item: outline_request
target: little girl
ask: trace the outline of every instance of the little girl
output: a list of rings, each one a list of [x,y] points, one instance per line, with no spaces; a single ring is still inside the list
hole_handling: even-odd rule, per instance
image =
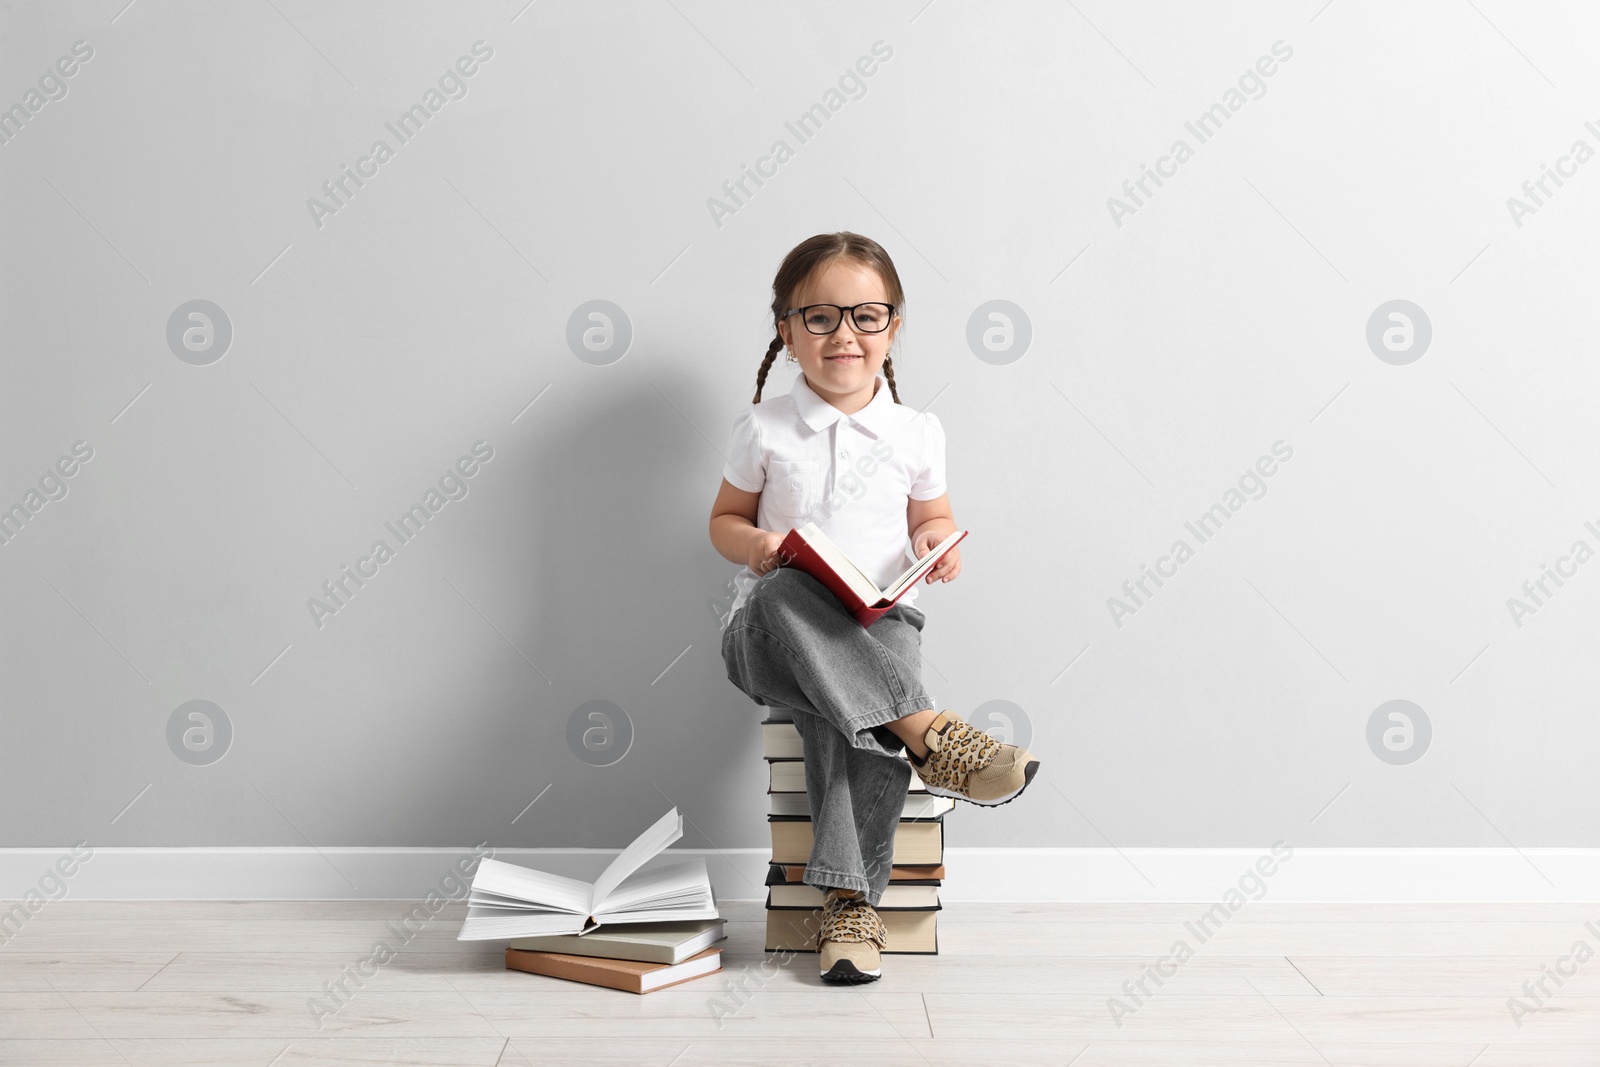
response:
[[[842,231],[810,237],[785,256],[772,287],[776,335],[760,367],[753,405],[736,418],[710,523],[710,539],[721,556],[744,566],[735,578],[736,598],[720,645],[730,681],[758,704],[792,708],[804,749],[814,842],[803,877],[824,890],[823,922],[818,936],[823,980],[860,983],[877,979],[887,932],[875,909],[890,878],[894,837],[913,767],[930,792],[988,806],[1008,802],[1030,782],[1040,762],[1024,749],[996,741],[949,710],[936,712],[920,678],[920,635],[926,616],[914,606],[916,587],[866,629],[823,584],[797,568],[778,566],[777,549],[789,530],[811,521],[882,588],[910,564],[923,556],[956,528],[945,487],[944,433],[937,417],[900,405],[888,350],[899,328],[903,292],[894,264],[877,241]],[[801,370],[788,394],[761,399],[768,372],[781,347]],[[962,569],[958,547],[941,559],[925,580],[951,582]]]

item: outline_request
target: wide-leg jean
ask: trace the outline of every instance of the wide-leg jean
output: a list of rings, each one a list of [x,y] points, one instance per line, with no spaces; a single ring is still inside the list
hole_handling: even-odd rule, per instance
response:
[[[813,847],[803,876],[806,884],[860,890],[875,907],[890,879],[893,841],[912,773],[900,740],[883,724],[934,705],[920,678],[920,636],[926,617],[919,609],[899,604],[864,629],[825,586],[803,571],[785,566],[762,577],[726,626],[721,646],[729,680],[759,705],[790,708],[804,747],[806,785],[813,827]]]

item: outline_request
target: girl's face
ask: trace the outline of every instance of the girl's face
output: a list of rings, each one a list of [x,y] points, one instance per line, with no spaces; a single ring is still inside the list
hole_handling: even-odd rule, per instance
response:
[[[796,355],[808,384],[817,394],[836,406],[857,410],[873,396],[874,383],[901,322],[897,311],[886,330],[876,333],[858,332],[850,315],[845,313],[834,332],[822,336],[806,329],[798,313],[780,318],[778,328],[785,343]],[[789,306],[798,308],[822,302],[847,307],[866,302],[890,302],[882,279],[872,270],[846,260],[836,260],[802,285]]]

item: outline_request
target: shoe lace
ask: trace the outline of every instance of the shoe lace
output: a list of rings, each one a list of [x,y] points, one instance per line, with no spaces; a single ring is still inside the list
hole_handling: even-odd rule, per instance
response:
[[[876,944],[881,951],[887,947],[887,930],[876,910],[861,897],[847,898],[829,893],[824,897],[822,926],[819,936],[820,941],[851,942],[870,942]]]
[[[1001,750],[1002,743],[958,717],[951,716],[947,727],[940,736],[940,749],[929,754],[927,775],[919,772],[926,782],[931,778],[936,785],[952,785],[958,789],[964,789],[971,773],[990,764]]]

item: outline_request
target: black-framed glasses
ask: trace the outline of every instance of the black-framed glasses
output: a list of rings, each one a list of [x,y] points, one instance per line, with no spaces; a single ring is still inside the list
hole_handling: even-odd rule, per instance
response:
[[[887,328],[894,314],[895,305],[883,302],[866,302],[851,306],[842,306],[830,304],[815,304],[785,311],[783,317],[799,313],[808,332],[819,335],[829,335],[837,329],[845,313],[849,313],[853,328],[858,332],[872,334],[882,332]]]

